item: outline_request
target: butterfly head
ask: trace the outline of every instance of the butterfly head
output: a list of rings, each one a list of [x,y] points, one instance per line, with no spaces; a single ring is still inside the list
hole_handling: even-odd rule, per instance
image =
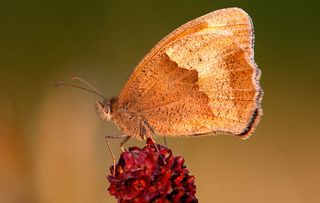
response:
[[[107,121],[111,120],[112,116],[111,115],[111,104],[110,100],[106,99],[102,101],[97,100],[96,103],[96,110],[98,114],[103,120],[107,120]]]

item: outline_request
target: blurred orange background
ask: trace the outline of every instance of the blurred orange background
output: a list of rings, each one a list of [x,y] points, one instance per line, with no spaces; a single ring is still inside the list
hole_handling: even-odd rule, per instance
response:
[[[319,64],[320,26],[319,3],[308,0],[302,2],[293,0],[272,1],[181,1],[104,1],[100,0],[90,1],[51,0],[45,1],[34,0],[26,1],[3,1],[0,8],[0,94],[0,203],[60,203],[117,202],[107,192],[108,183],[105,178],[112,161],[104,140],[105,135],[118,132],[114,124],[104,122],[97,117],[94,108],[96,96],[71,88],[53,88],[53,84],[62,80],[66,80],[73,75],[77,75],[89,81],[109,97],[118,95],[124,83],[137,63],[152,47],[159,40],[178,26],[194,18],[217,9],[235,6],[243,8],[250,14],[254,22],[256,38],[255,59],[262,71],[262,83],[265,93],[263,101],[264,116],[253,137],[246,141],[233,137],[225,136],[190,138],[169,138],[168,142],[175,154],[184,156],[191,174],[196,175],[197,195],[200,202],[210,202],[233,203],[237,202],[256,203],[278,202],[303,203],[319,202],[320,182],[320,139],[318,127],[320,110],[319,79]],[[121,152],[115,139],[111,144],[117,155]],[[143,146],[142,142],[130,140],[127,145]],[[157,139],[157,143],[163,143],[162,139]]]

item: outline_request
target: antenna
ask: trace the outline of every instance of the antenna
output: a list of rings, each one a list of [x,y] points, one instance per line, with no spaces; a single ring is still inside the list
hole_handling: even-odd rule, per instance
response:
[[[85,80],[77,76],[74,76],[69,79],[71,80],[77,80],[83,83],[89,87],[93,90],[100,94],[102,93],[96,88],[88,82]]]
[[[87,91],[95,94],[99,96],[105,100],[107,100],[105,96],[101,94],[99,90],[93,86],[88,82],[81,78],[77,76],[74,76],[69,79],[71,80],[77,80],[81,82],[90,88],[80,86],[80,85],[75,84],[67,82],[59,82],[55,84],[54,83],[54,87],[67,86],[73,87]]]

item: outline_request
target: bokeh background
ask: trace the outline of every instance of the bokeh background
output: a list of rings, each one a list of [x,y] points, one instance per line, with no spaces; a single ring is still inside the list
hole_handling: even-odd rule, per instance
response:
[[[114,198],[109,196],[107,191],[108,183],[105,178],[112,161],[106,147],[104,135],[119,132],[112,123],[106,123],[98,118],[94,109],[95,96],[79,90],[70,88],[52,88],[55,82],[68,79],[71,75],[77,75],[91,82],[107,96],[118,95],[124,83],[137,63],[153,46],[159,40],[178,26],[196,17],[220,8],[235,6],[245,9],[253,18],[256,36],[255,58],[262,71],[262,83],[265,93],[263,101],[264,116],[253,137],[246,141],[228,136],[168,139],[169,146],[176,155],[183,155],[190,172],[196,176],[197,196],[200,202],[210,202],[231,203],[239,202],[254,203],[284,203],[313,203],[320,201],[320,153],[319,116],[320,112],[319,77],[320,16],[318,2],[309,0],[302,1],[288,0],[277,1],[221,0],[193,1],[179,0],[148,1],[66,0],[28,1],[19,0],[15,1],[1,1],[0,10],[0,203],[62,203],[115,202]],[[116,153],[120,153],[117,139],[111,143]],[[142,142],[131,140],[127,145],[143,146]]]

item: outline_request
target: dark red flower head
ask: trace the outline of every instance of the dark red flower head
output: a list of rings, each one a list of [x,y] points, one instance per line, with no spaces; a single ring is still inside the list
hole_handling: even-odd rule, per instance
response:
[[[110,169],[111,175],[107,176],[111,186],[108,189],[111,195],[115,196],[119,203],[147,203],[152,202],[156,203],[179,202],[193,203],[198,201],[195,197],[196,189],[194,182],[195,177],[189,175],[189,172],[184,164],[184,160],[181,156],[173,157],[171,150],[161,145],[156,146],[152,140],[148,138],[147,145],[142,149],[135,147],[130,147],[128,151],[122,153],[118,162],[115,167],[115,172],[113,165]]]

